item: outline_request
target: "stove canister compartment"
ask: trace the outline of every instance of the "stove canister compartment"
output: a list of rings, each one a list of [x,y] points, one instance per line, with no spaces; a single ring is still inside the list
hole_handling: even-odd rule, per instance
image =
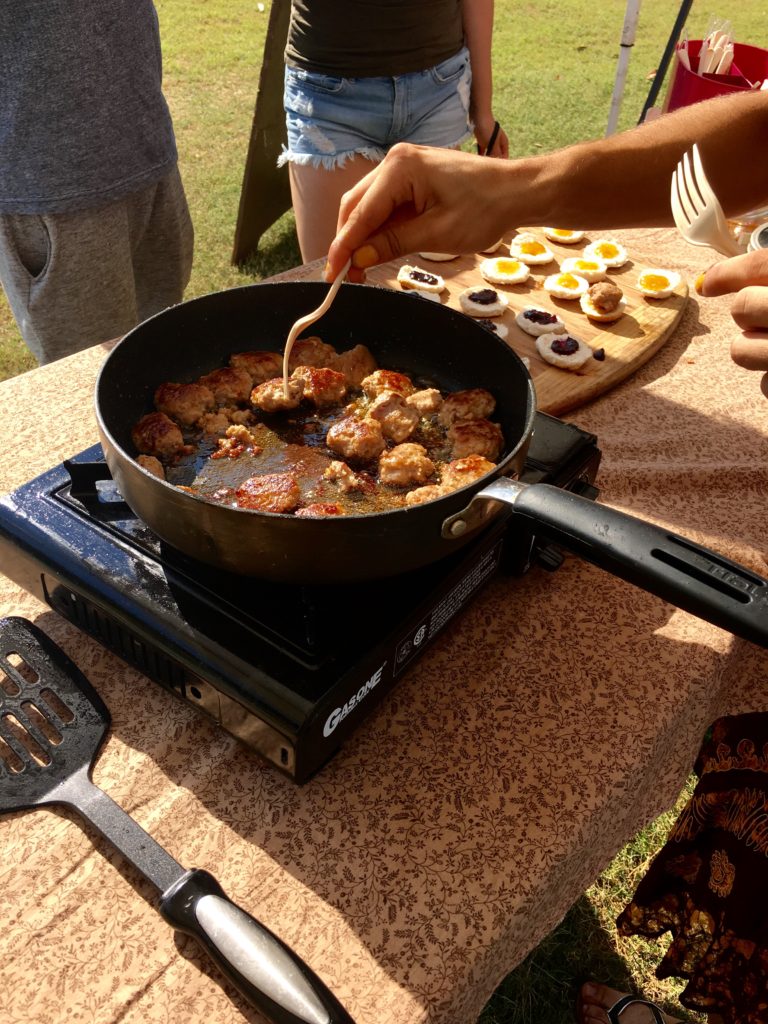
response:
[[[750,237],[747,251],[754,251],[760,249],[768,249],[768,221],[764,221],[754,229]]]

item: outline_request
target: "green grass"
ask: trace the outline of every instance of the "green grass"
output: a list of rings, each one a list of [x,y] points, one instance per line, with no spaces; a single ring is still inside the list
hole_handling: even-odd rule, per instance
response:
[[[181,166],[196,231],[195,261],[188,297],[261,279],[300,262],[291,213],[286,214],[264,235],[257,258],[244,271],[230,263],[241,186],[269,11],[259,13],[253,0],[212,0],[191,4],[185,0],[158,0],[165,65],[165,89],[175,121]],[[589,3],[584,0],[541,0],[525,3],[497,0],[494,43],[495,113],[509,134],[513,156],[539,152],[605,134],[625,8],[623,0]],[[503,984],[483,1012],[481,1024],[571,1024],[577,983],[589,976],[623,987],[631,985],[675,1009],[676,985],[656,981],[652,973],[661,955],[658,943],[616,939],[614,921],[654,852],[660,847],[674,811],[643,831],[612,863],[555,930]],[[637,122],[679,6],[662,0],[643,0],[626,82],[618,128],[631,127]],[[5,301],[0,294],[0,380],[17,374],[35,365],[22,342]],[[757,45],[768,43],[763,0],[744,0],[730,14],[735,39]],[[693,8],[687,24],[690,38],[702,38],[719,6]]]

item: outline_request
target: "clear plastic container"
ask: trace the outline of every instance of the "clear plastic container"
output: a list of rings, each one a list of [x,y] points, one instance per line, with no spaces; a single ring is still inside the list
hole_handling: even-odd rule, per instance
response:
[[[743,213],[736,217],[727,220],[737,242],[744,251],[750,251],[752,237],[757,229],[768,223],[768,208],[763,208]]]

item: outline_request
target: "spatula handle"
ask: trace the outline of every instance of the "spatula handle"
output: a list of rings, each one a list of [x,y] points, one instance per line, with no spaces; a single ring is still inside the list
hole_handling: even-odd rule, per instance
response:
[[[191,870],[162,895],[159,909],[164,918],[177,929],[198,939],[221,970],[251,1004],[258,1008],[273,1024],[354,1024],[353,1020],[328,988],[295,953],[271,932],[230,900],[213,876],[202,870]]]

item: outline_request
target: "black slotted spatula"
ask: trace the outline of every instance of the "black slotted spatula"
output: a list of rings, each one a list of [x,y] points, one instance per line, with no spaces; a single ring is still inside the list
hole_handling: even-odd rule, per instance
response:
[[[228,898],[213,876],[202,870],[186,870],[105,793],[91,782],[90,771],[107,733],[111,719],[107,707],[79,669],[45,633],[22,617],[0,618],[0,813],[58,804],[74,808],[111,842],[159,892],[159,912],[174,927],[198,939],[225,975],[272,1024],[355,1024],[327,987],[290,948]]]

